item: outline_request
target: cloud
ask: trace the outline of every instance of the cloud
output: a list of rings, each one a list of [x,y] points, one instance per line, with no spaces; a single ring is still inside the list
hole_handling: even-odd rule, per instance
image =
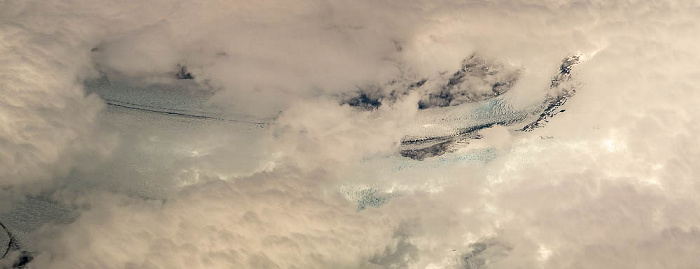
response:
[[[700,151],[696,144],[698,95],[697,4],[687,1],[626,2],[588,1],[416,1],[400,2],[276,1],[195,3],[186,1],[130,2],[38,2],[6,3],[0,14],[0,127],[0,192],[4,213],[0,219],[34,258],[31,268],[226,268],[230,267],[365,268],[407,267],[412,268],[631,268],[686,267],[697,264],[698,186]],[[451,112],[451,107],[418,110],[418,103],[427,95],[415,91],[370,110],[355,109],[342,99],[367,89],[381,92],[429,78],[449,77],[474,52],[517,72],[507,101],[515,105],[540,104],[563,57],[579,54],[587,58],[571,74],[580,88],[546,127],[527,132],[514,131],[507,125],[482,130],[481,139],[457,145],[460,149],[417,161],[400,156],[400,141],[427,117],[425,113]],[[139,106],[220,115],[265,121],[261,124],[181,117],[107,105],[103,99],[106,95],[128,97]],[[11,226],[28,195],[45,202],[35,213],[56,208],[74,213],[70,221],[46,221],[44,217],[30,219],[32,230]],[[502,78],[468,78],[469,84],[489,85]],[[176,74],[185,65],[195,79],[178,81]],[[381,203],[359,204],[364,199],[382,199]]]
[[[155,200],[147,201],[136,198],[101,192],[80,196],[73,202],[90,206],[81,212],[81,217],[67,227],[46,230],[46,236],[38,243],[44,248],[56,251],[38,254],[33,266],[59,268],[91,267],[116,268],[133,266],[140,267],[197,268],[250,267],[280,268],[289,267],[325,267],[352,268],[367,263],[373,252],[392,244],[393,221],[379,212],[358,212],[336,193],[325,193],[315,181],[324,179],[322,172],[301,178],[287,171],[285,176],[262,174],[234,182],[214,181],[185,189],[167,201]],[[75,233],[84,234],[76,238]]]

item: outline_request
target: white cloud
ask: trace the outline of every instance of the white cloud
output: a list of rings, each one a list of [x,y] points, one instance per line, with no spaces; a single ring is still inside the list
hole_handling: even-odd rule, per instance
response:
[[[108,268],[132,267],[207,268],[246,267],[254,268],[319,267],[350,268],[367,263],[374,253],[392,244],[394,221],[378,212],[359,212],[336,193],[325,193],[315,182],[324,178],[323,173],[299,178],[294,171],[287,171],[288,176],[262,174],[234,182],[214,181],[185,189],[176,196],[166,201],[154,200],[150,201],[101,192],[78,197],[75,203],[90,205],[89,209],[82,210],[80,218],[67,227],[45,230],[46,235],[39,243],[41,249],[51,249],[51,252],[38,254],[34,266],[57,268],[95,267]]]
[[[2,210],[13,213],[27,192],[49,198],[80,214],[71,224],[49,224],[22,237],[23,247],[36,253],[32,268],[209,268],[252,267],[441,268],[486,266],[490,268],[631,268],[688,267],[697,264],[698,190],[698,99],[697,4],[687,1],[630,1],[615,3],[604,1],[471,1],[346,2],[328,1],[282,2],[278,1],[190,3],[186,1],[126,2],[5,2],[0,10],[0,175]],[[396,79],[431,78],[456,71],[463,58],[476,51],[498,62],[522,69],[511,101],[525,103],[542,98],[563,56],[580,53],[589,57],[572,74],[580,85],[576,96],[545,127],[524,134],[499,126],[482,131],[483,139],[463,150],[418,162],[397,156],[399,142],[420,114],[416,105],[421,96],[412,94],[370,112],[341,105],[337,97],[361,87],[378,87]],[[172,91],[171,102],[193,102],[188,90],[205,92],[225,114],[272,120],[263,129],[254,124],[188,119],[106,106],[96,95],[86,95],[82,81],[100,76],[99,71],[120,87],[130,87],[135,95],[155,94],[153,85]],[[360,211],[340,194],[341,186],[361,186],[391,193],[381,206]],[[196,78],[188,84],[174,79],[179,64],[186,65]]]

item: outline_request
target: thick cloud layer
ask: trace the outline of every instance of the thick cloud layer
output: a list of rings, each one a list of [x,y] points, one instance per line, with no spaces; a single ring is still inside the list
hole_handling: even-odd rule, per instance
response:
[[[692,1],[400,1],[300,1],[211,1],[102,2],[94,1],[17,1],[0,3],[0,208],[0,220],[5,226],[0,244],[8,244],[2,266],[38,268],[689,268],[698,264],[700,209],[698,183],[700,148],[697,144],[700,73],[697,40],[700,6]],[[416,130],[439,133],[452,110],[503,94],[500,81],[508,81],[508,105],[542,104],[564,57],[581,54],[582,61],[570,74],[578,92],[542,127],[524,133],[511,126],[492,125],[445,151],[416,160],[401,157],[401,140]],[[470,55],[478,55],[490,63],[462,77],[459,86],[440,87],[466,65]],[[370,109],[357,109],[347,98],[364,94]],[[460,98],[441,98],[443,91]]]

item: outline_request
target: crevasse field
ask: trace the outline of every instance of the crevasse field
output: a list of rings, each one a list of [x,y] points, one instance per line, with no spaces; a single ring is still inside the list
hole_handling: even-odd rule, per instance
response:
[[[700,263],[700,2],[694,1],[421,0],[169,1],[0,1],[0,268],[585,268],[696,268]]]

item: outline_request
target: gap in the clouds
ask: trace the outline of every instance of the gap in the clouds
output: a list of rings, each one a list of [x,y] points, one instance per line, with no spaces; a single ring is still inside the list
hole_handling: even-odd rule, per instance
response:
[[[513,247],[507,245],[493,237],[485,237],[476,242],[469,245],[469,249],[467,253],[462,255],[462,261],[466,269],[471,269],[488,268],[488,264],[493,263],[508,256],[513,251]]]
[[[474,53],[463,60],[458,70],[451,73],[445,71],[436,77],[426,78],[415,78],[411,76],[395,78],[382,87],[362,87],[342,98],[341,103],[357,108],[370,110],[378,108],[384,103],[393,103],[414,92],[419,92],[421,97],[417,104],[419,109],[428,109],[438,107],[458,106],[462,104],[478,102],[494,98],[511,90],[520,78],[521,68],[503,65],[478,53]]]
[[[33,233],[48,223],[61,224],[69,224],[78,218],[77,214],[75,210],[67,207],[49,198],[47,194],[36,196],[27,196],[23,199],[15,204],[11,211],[0,214],[0,252],[0,265],[7,266],[12,266],[9,268],[25,268],[32,260],[36,253],[34,243],[36,239]]]
[[[486,130],[496,128],[507,129],[511,136],[543,127],[551,118],[564,111],[563,106],[575,93],[578,85],[572,82],[572,68],[581,62],[581,55],[575,55],[564,58],[551,80],[550,87],[543,90],[546,94],[544,100],[528,104],[519,104],[510,92],[495,94],[478,102],[468,102],[453,106],[438,106],[420,110],[416,125],[420,127],[410,136],[405,136],[402,141],[397,156],[378,156],[364,160],[367,169],[373,171],[374,178],[395,178],[396,174],[457,167],[470,163],[484,166],[506,153],[490,145],[494,139],[491,130],[485,138],[481,133]],[[420,184],[410,187],[411,183],[404,183],[398,192],[394,182],[384,187],[380,182],[343,186],[342,191],[347,199],[357,204],[359,211],[371,207],[381,207],[397,196],[416,187],[421,188]],[[373,102],[381,105],[380,100],[387,100],[377,96],[370,97],[361,92],[358,109],[368,109],[366,103]],[[464,67],[454,75],[464,77],[470,68],[476,65],[466,60]],[[382,167],[393,167],[388,173],[393,175],[381,176]],[[488,72],[489,68],[482,66],[476,69],[479,73]],[[474,258],[469,263],[477,263],[484,259]],[[475,147],[470,144],[476,141],[481,145]],[[434,130],[440,128],[445,128],[440,133]],[[440,187],[426,191],[439,191]]]
[[[357,109],[373,111],[385,104],[392,104],[410,94],[416,94],[420,96],[418,103],[419,111],[415,126],[406,135],[402,140],[399,152],[401,156],[420,161],[454,151],[471,140],[481,138],[480,130],[498,126],[508,126],[512,132],[529,131],[545,125],[551,118],[565,111],[562,107],[576,92],[577,84],[571,83],[573,67],[582,61],[582,55],[574,55],[564,58],[552,78],[548,89],[542,89],[546,99],[537,102],[524,104],[515,98],[516,94],[511,91],[519,80],[522,67],[517,68],[499,63],[478,53],[474,53],[462,61],[460,69],[453,73],[444,72],[440,76],[418,80],[409,76],[395,79],[384,85],[363,87],[341,98],[340,105],[348,105]]]
[[[420,109],[415,130],[409,130],[403,139],[397,155],[401,156],[391,165],[398,171],[420,167],[438,167],[451,163],[467,161],[488,162],[498,157],[497,150],[490,148],[463,150],[471,141],[482,139],[480,131],[498,126],[510,127],[511,132],[526,131],[543,126],[550,118],[563,111],[561,107],[576,91],[568,83],[571,79],[573,66],[580,62],[581,56],[566,57],[553,77],[546,99],[540,103],[522,104],[515,100],[511,90],[519,80],[520,68],[506,66],[476,53],[463,60],[459,70],[453,73],[444,73],[439,77],[414,80],[400,79],[393,80],[384,87],[360,89],[355,97],[342,97],[339,102],[360,109],[375,110],[384,103],[391,103],[414,91],[424,91],[418,105]],[[184,65],[180,65],[175,77],[179,79],[171,83],[154,83],[147,85],[136,85],[124,82],[110,81],[106,74],[85,82],[87,92],[99,94],[113,110],[126,110],[122,112],[111,112],[111,117],[131,125],[134,119],[155,123],[163,128],[153,128],[151,136],[157,138],[171,132],[184,134],[176,121],[165,120],[161,117],[183,118],[183,123],[187,126],[189,121],[221,121],[264,128],[273,121],[262,121],[249,116],[227,112],[224,108],[211,105],[208,101],[213,95],[212,91],[203,91],[195,88],[201,87]],[[370,187],[345,193],[350,199],[357,203],[359,209],[382,206],[395,194],[385,195],[381,189]],[[147,154],[147,159],[160,162],[173,152],[167,150],[162,154],[152,154],[163,150],[156,150]],[[161,164],[155,165],[137,164],[147,169],[140,173],[153,173]],[[200,149],[189,150],[193,156],[200,156]],[[171,164],[167,164],[159,170],[167,171]],[[145,185],[134,185],[132,189],[140,189]],[[156,181],[145,186],[159,186]],[[524,128],[516,126],[530,121]],[[135,166],[124,162],[124,166]],[[126,178],[140,178],[131,175]],[[106,175],[108,179],[116,175]],[[139,115],[141,113],[154,115]]]
[[[188,72],[185,66],[181,66],[177,78],[185,81],[175,81],[168,83],[135,84],[119,81],[111,81],[109,77],[103,73],[98,78],[85,81],[86,91],[100,96],[108,106],[121,109],[139,111],[145,113],[152,113],[167,116],[219,121],[255,125],[262,128],[270,123],[270,119],[261,119],[238,113],[232,113],[227,108],[212,104],[208,101],[214,96],[215,92],[200,84],[195,81],[190,81],[195,78]]]
[[[413,92],[420,92],[418,128],[409,131],[401,142],[400,155],[417,160],[439,156],[454,150],[457,145],[468,143],[469,139],[480,139],[479,130],[496,126],[511,126],[530,120],[524,127],[516,127],[514,131],[528,131],[541,126],[557,114],[566,111],[560,107],[575,94],[575,87],[569,85],[573,67],[580,62],[582,56],[576,55],[565,58],[553,78],[545,100],[540,103],[520,105],[510,92],[519,79],[521,69],[499,63],[478,53],[474,53],[462,61],[460,68],[450,76],[445,73],[438,77],[420,79],[416,82],[406,78],[398,78],[383,86],[364,87],[353,93],[341,97],[340,104],[366,110],[374,110],[386,103],[392,103]],[[273,119],[260,119],[247,115],[232,113],[226,108],[211,104],[209,100],[213,95],[213,91],[196,89],[201,87],[184,65],[179,65],[175,77],[180,80],[170,83],[154,83],[147,85],[136,85],[119,81],[113,82],[103,73],[100,77],[85,82],[87,92],[98,94],[111,108],[209,121],[221,121],[239,124],[248,124],[263,128],[272,123]]]

